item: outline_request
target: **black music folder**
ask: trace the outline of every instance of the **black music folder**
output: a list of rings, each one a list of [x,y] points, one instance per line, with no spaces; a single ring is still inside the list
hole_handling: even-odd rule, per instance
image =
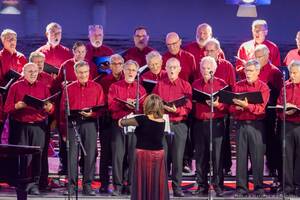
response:
[[[195,88],[193,88],[192,93],[192,98],[193,102],[195,102],[199,103],[206,104],[207,99],[208,100],[211,100],[211,94],[201,91]],[[230,90],[230,85],[229,87],[228,85],[223,88],[217,91],[212,94],[213,95],[213,99],[215,100],[221,91],[226,90]]]
[[[219,101],[223,103],[230,104],[234,104],[232,100],[232,99],[236,98],[237,99],[244,100],[246,97],[248,101],[248,103],[253,104],[258,104],[263,103],[263,100],[262,95],[260,91],[254,92],[246,92],[236,93],[228,91],[223,90],[219,92]]]
[[[275,106],[269,106],[266,108],[271,109],[275,109],[279,111],[279,112],[283,112],[283,105],[277,105]],[[300,108],[295,106],[287,106],[286,108],[286,112],[287,111],[295,109],[298,110],[295,112],[300,112]]]
[[[12,79],[15,81],[19,79],[21,76],[21,74],[16,71],[12,69],[8,69],[10,70],[6,73],[5,78],[8,82],[9,81]]]
[[[87,107],[89,108],[80,109],[70,110],[70,116],[73,118],[80,117],[84,116],[79,113],[83,111],[86,112],[96,112],[100,110],[106,106],[104,105],[97,105],[99,106]]]
[[[135,107],[135,104],[134,103],[130,103],[125,100],[119,98],[115,98],[113,99],[120,103],[124,105],[128,105],[134,107]]]
[[[59,72],[59,68],[56,67],[47,63],[45,63],[44,66],[43,71],[49,74],[58,74]]]
[[[27,94],[24,96],[23,101],[27,104],[25,105],[33,107],[39,110],[43,109],[44,106],[46,102],[48,102],[59,94],[61,93],[59,92],[55,93],[55,94],[48,97],[44,99],[40,99]]]
[[[152,93],[153,90],[157,83],[157,81],[146,79],[145,78],[142,82],[143,86],[148,94]]]
[[[172,107],[174,104],[176,107],[180,107],[185,105],[187,101],[188,97],[184,96],[180,96],[182,97],[169,101],[163,101],[163,103],[167,106]]]
[[[0,93],[2,94],[6,94],[8,91],[11,85],[14,81],[14,79],[10,79],[10,80],[4,87],[0,86]]]

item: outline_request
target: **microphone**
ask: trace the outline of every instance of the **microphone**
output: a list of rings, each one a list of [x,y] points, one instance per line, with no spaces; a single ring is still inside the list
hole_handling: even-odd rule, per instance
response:
[[[212,80],[214,77],[214,73],[215,72],[211,71],[209,73],[211,77]]]

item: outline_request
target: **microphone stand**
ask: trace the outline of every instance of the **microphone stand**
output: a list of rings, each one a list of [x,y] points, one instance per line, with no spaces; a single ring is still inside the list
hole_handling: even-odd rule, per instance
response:
[[[283,136],[282,143],[282,156],[283,160],[282,167],[282,196],[283,194],[282,199],[285,200],[285,180],[286,156],[286,112],[285,114],[286,110],[286,85],[285,81],[286,75],[284,70],[283,72],[283,108],[282,125],[282,132]]]
[[[212,142],[213,144],[213,114],[214,110],[213,103],[214,100],[213,95],[213,91],[214,75],[212,71],[210,72],[211,78],[210,84],[211,88],[210,87],[211,91],[210,98],[211,103],[210,108],[210,124],[209,141],[209,182],[208,199],[211,200],[212,200],[212,188],[213,186],[212,181],[213,165],[212,160],[213,146]]]
[[[63,70],[64,81],[64,85],[65,99],[64,98],[65,104],[65,118],[66,136],[67,134],[66,143],[67,156],[68,180],[68,200],[72,199],[71,198],[71,187],[70,168],[71,168],[70,164],[71,160],[70,155],[70,143],[69,139],[68,122],[68,118],[70,115],[69,99],[68,95],[67,86],[66,69],[65,67]]]
[[[140,73],[138,69],[137,74],[137,84],[136,93],[136,97],[135,110],[137,114],[139,111],[139,101],[140,95],[139,94],[140,80]]]

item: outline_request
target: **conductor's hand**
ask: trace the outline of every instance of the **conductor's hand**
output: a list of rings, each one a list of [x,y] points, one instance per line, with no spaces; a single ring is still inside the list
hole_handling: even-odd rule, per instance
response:
[[[43,107],[46,112],[50,113],[53,108],[53,104],[49,102],[47,102],[43,105],[45,106]]]
[[[177,109],[175,105],[174,106],[174,103],[172,107],[165,105],[164,104],[164,109],[169,112],[174,113],[176,113]]]
[[[218,96],[214,102],[213,100],[213,107],[218,107],[219,105],[219,98]],[[211,105],[211,100],[206,100],[206,102],[210,107]]]
[[[235,98],[233,100],[234,104],[235,104],[243,108],[249,107],[248,106],[248,101],[246,97],[244,100],[240,100]]]
[[[18,101],[15,105],[15,109],[17,110],[27,107],[26,103],[22,101]]]

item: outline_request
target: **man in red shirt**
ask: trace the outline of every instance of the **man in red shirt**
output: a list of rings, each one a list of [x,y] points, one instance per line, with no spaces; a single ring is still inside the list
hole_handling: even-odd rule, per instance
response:
[[[149,36],[147,32],[147,28],[142,26],[138,26],[134,31],[134,35],[133,38],[135,47],[130,48],[124,53],[124,57],[125,61],[129,60],[131,59],[136,61],[141,67],[145,65],[146,63],[146,55],[154,49],[148,46],[149,38]]]
[[[74,83],[67,86],[67,90],[69,99],[69,105],[71,113],[68,125],[69,148],[70,162],[70,174],[71,194],[75,194],[76,167],[77,169],[78,152],[81,149],[78,149],[77,141],[74,130],[76,128],[81,139],[84,148],[85,148],[87,155],[83,157],[84,161],[83,174],[83,195],[94,196],[97,194],[92,190],[91,185],[94,177],[97,142],[97,118],[101,112],[88,109],[97,106],[103,106],[105,102],[104,94],[101,85],[89,80],[89,66],[87,62],[83,61],[79,61],[74,64],[74,69],[77,79]],[[66,95],[64,90],[62,95],[60,107],[62,116],[64,116],[65,110],[65,99]],[[78,110],[75,116],[72,112],[72,110]]]
[[[206,41],[213,37],[212,27],[209,24],[205,23],[201,23],[203,24],[199,24],[196,31],[196,41],[192,42],[185,47],[184,49],[194,55],[195,58],[196,66],[199,66],[199,64],[201,60],[205,55],[205,45]],[[222,50],[220,48],[219,57],[220,58],[225,59],[225,56]]]
[[[112,152],[111,148],[112,122],[111,114],[109,111],[107,106],[105,110],[103,115],[99,118],[99,137],[101,146],[100,153],[99,175],[100,177],[101,186],[99,190],[100,193],[109,193],[109,166],[111,166]],[[119,81],[124,79],[123,73],[123,69],[124,61],[123,57],[118,54],[113,54],[110,58],[110,68],[112,71],[112,73],[108,75],[104,75],[103,79],[102,77],[94,81],[96,81],[102,85],[106,100],[107,102],[109,88],[112,84]]]
[[[67,60],[68,59],[72,57],[72,55],[69,49],[69,48],[66,47],[60,44],[62,36],[62,28],[58,23],[52,22],[47,25],[46,30],[47,44],[44,45],[40,47],[37,51],[44,53],[45,57],[45,62],[48,64],[52,65],[57,68],[60,68],[61,64]]]
[[[37,80],[39,70],[37,65],[33,63],[29,63],[24,65],[23,70],[24,75],[24,79],[22,79],[13,84],[9,90],[7,98],[4,109],[6,113],[9,113],[10,117],[10,129],[9,142],[10,144],[21,145],[38,146],[43,150],[45,143],[47,113],[53,113],[54,109],[53,105],[49,101],[44,105],[43,109],[37,109],[33,107],[27,105],[23,100],[25,95],[30,95],[40,99],[44,99],[50,96],[50,92],[48,87],[44,84]],[[40,194],[38,186],[40,180],[37,180],[35,184],[29,188],[29,193],[34,195],[38,195]],[[41,159],[31,161],[38,172],[41,170],[36,167],[40,165]]]
[[[285,139],[286,143],[285,145],[286,149],[285,160],[285,169],[284,173],[285,177],[285,188],[283,188],[282,172],[282,168],[280,171],[281,185],[281,190],[284,189],[286,195],[290,195],[294,194],[298,197],[300,197],[300,158],[299,154],[300,142],[300,114],[297,110],[300,106],[300,61],[293,61],[288,65],[290,76],[290,82],[286,86],[286,107],[288,108],[285,113],[286,115],[286,126]],[[277,129],[281,136],[281,147],[284,136],[282,131],[283,119],[283,113],[281,110],[278,114],[280,119],[278,129]],[[283,88],[278,99],[277,104],[283,106]],[[297,109],[291,109],[289,109],[293,107]],[[281,153],[277,155],[282,155]]]
[[[167,60],[173,57],[179,60],[180,62],[181,70],[179,76],[182,79],[191,83],[192,83],[195,78],[196,67],[195,60],[194,56],[190,53],[182,49],[181,48],[182,41],[177,33],[173,32],[169,32],[171,33],[168,33],[165,40],[168,51],[163,56],[163,66],[166,67],[166,64]]]
[[[194,115],[196,119],[193,126],[194,130],[196,168],[198,188],[194,193],[203,196],[207,196],[208,192],[208,180],[207,175],[209,172],[209,159],[210,129],[211,105],[211,101],[207,100],[206,102],[200,102],[195,104],[195,111]],[[226,114],[225,105],[219,102],[218,97],[213,103],[214,110],[212,118],[213,118],[213,130],[212,134],[213,138],[212,142],[214,151],[212,156],[214,188],[217,196],[223,196],[223,164],[222,144],[224,139],[225,133],[224,118]],[[216,92],[228,85],[221,79],[217,77],[212,79],[213,74],[217,71],[217,64],[214,58],[210,57],[203,57],[200,64],[200,69],[202,77],[201,79],[197,79],[192,85],[193,88],[206,93],[211,94],[211,87],[213,87],[213,92]]]
[[[93,63],[94,61],[93,59],[97,57],[104,57],[109,56],[113,54],[113,50],[109,47],[103,44],[104,32],[104,30],[102,26],[100,25],[91,25],[88,27],[89,37],[89,41],[90,41],[86,46],[87,50],[86,59],[89,63]],[[107,67],[109,66],[105,66],[103,67]]]
[[[111,113],[112,119],[113,121],[111,133],[112,134],[111,138],[112,160],[112,173],[114,189],[112,196],[119,196],[123,190],[125,192],[130,193],[131,181],[131,177],[133,173],[134,159],[134,153],[136,141],[135,135],[131,132],[125,134],[123,129],[118,126],[118,119],[125,117],[131,113],[135,112],[139,113],[142,107],[142,104],[146,95],[145,89],[140,84],[139,89],[139,100],[139,107],[138,111],[136,107],[137,97],[137,81],[134,79],[136,78],[139,66],[137,62],[132,60],[128,60],[124,65],[123,70],[125,78],[124,79],[114,83],[110,86],[108,94],[108,108]],[[123,164],[124,158],[128,163],[128,175],[123,176],[123,169],[125,168]],[[123,180],[124,176],[127,181],[127,186],[124,185]]]
[[[283,62],[283,64],[287,66],[288,65],[290,64],[292,60],[300,60],[300,31],[298,31],[296,35],[296,39],[294,40],[296,40],[297,48],[295,49],[290,50],[286,56]]]
[[[270,94],[268,86],[263,81],[259,80],[260,66],[259,62],[255,60],[249,60],[245,65],[245,71],[246,79],[239,81],[232,90],[237,93],[244,92],[261,92],[263,101],[262,103],[256,104],[248,103],[247,98],[243,99],[233,99],[234,104],[230,106],[229,110],[235,120],[237,120],[237,136],[236,140],[237,150],[237,173],[236,178],[237,184],[235,197],[248,196],[248,151],[252,160],[254,190],[254,194],[260,197],[264,197],[263,179],[265,144],[264,121],[266,105],[267,105]]]
[[[185,97],[186,100],[184,104],[176,107],[175,104],[171,105],[164,105],[164,109],[169,116],[171,126],[171,130],[174,134],[173,136],[169,135],[167,138],[167,149],[165,146],[165,150],[168,160],[168,165],[172,164],[172,182],[173,194],[174,196],[183,197],[184,195],[181,188],[181,184],[183,164],[183,158],[187,136],[188,128],[186,123],[187,117],[192,108],[191,97],[192,90],[191,89],[191,85],[186,81],[179,77],[180,72],[182,68],[178,59],[174,58],[170,58],[166,63],[166,69],[168,77],[158,82],[153,91],[153,93],[158,95],[166,102],[173,101],[180,98]]]
[[[254,58],[254,51],[256,46],[260,44],[263,44],[267,46],[270,52],[269,57],[270,55],[270,62],[277,67],[281,65],[279,49],[278,49],[277,45],[270,41],[266,39],[266,37],[268,33],[268,26],[266,21],[264,20],[254,20],[252,24],[252,33],[253,39],[243,43],[240,47],[237,53],[236,70],[241,80],[245,78],[245,76],[243,68],[243,63],[247,62],[249,60]]]

